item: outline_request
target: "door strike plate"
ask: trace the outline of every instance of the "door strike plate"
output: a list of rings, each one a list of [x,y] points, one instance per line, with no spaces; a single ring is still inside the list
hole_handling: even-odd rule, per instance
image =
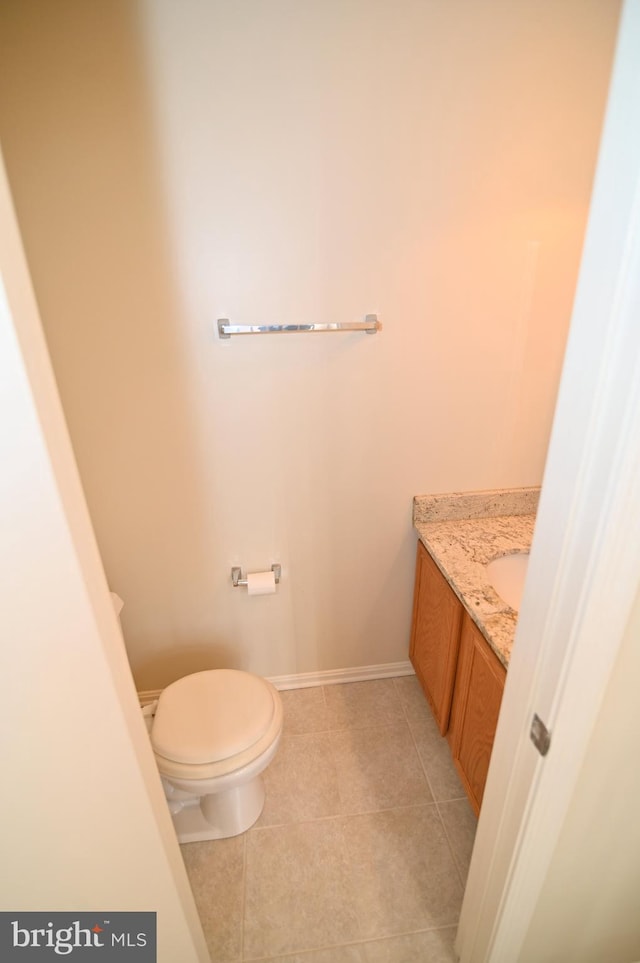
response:
[[[551,735],[547,728],[537,714],[534,714],[530,731],[530,737],[534,745],[538,750],[540,755],[544,757],[547,753],[550,747]]]

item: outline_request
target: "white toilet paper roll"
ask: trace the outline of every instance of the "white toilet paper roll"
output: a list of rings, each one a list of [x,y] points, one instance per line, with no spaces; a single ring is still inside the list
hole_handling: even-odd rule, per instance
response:
[[[247,591],[249,595],[262,595],[275,593],[276,589],[275,576],[274,571],[267,571],[247,574]]]

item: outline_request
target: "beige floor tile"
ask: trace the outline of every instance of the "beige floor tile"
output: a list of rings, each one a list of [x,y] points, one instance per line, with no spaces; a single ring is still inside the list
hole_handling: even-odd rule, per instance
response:
[[[458,957],[453,947],[457,927],[447,927],[447,928],[377,940],[364,945],[365,963],[457,963]]]
[[[264,774],[268,798],[259,823],[243,837],[185,845],[181,847],[213,960],[217,963],[239,963],[240,959],[277,963],[452,963],[456,922],[476,824],[452,762],[447,742],[440,736],[416,677],[284,691],[285,731],[278,753]],[[439,805],[429,802],[432,788]]]
[[[431,802],[433,798],[424,774],[410,731],[405,722],[397,725],[335,731],[331,734],[337,777],[337,782],[344,813],[360,813],[400,806]]]
[[[242,835],[234,838],[183,844],[181,850],[209,950],[212,960],[232,963],[241,959],[241,950],[244,871],[244,852],[245,840]]]
[[[404,713],[393,679],[332,685],[324,687],[329,726],[333,729],[364,728],[371,726],[394,724],[404,721]]]
[[[427,722],[432,721],[435,728],[435,722],[431,709],[416,675],[394,678],[394,684],[400,700],[409,722]]]
[[[438,806],[462,881],[466,882],[474,843],[477,825],[477,819],[467,798],[448,802],[439,803]]]
[[[441,736],[433,719],[418,722],[414,721],[409,723],[410,728],[433,795],[436,801],[445,801],[460,798],[466,798],[466,794],[455,768],[447,740]]]
[[[363,937],[382,937],[457,923],[463,890],[436,806],[427,805],[347,817],[346,846],[354,883],[356,908]]]
[[[312,687],[280,691],[284,710],[284,732],[289,733],[300,733],[324,731],[328,729],[328,718],[323,686]]]
[[[341,806],[336,773],[329,733],[310,733],[291,735],[285,733],[274,758],[263,774],[266,796],[263,812],[255,826],[268,826],[340,814]]]
[[[351,876],[345,853],[346,845],[345,820],[341,817],[250,831],[247,835],[244,947],[245,959],[275,957],[334,944],[340,945],[360,939],[360,930],[355,912]]]

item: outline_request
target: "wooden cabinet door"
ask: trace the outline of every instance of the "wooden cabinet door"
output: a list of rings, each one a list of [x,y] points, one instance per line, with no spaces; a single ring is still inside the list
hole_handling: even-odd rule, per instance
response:
[[[410,658],[433,712],[440,731],[444,735],[448,729],[458,654],[462,608],[461,604],[424,546],[419,541],[417,556]]]
[[[478,815],[482,801],[504,687],[506,671],[482,634],[465,611],[462,627],[450,729],[448,737],[454,761],[473,807]]]

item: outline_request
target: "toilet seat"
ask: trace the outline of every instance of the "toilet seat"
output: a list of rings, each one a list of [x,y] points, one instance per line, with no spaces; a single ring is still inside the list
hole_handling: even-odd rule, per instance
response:
[[[220,669],[196,673],[185,677],[167,687],[160,696],[151,732],[151,740],[159,770],[163,775],[186,779],[209,779],[227,774],[250,764],[270,748],[279,737],[282,725],[282,708],[279,694],[268,681],[244,671]]]

